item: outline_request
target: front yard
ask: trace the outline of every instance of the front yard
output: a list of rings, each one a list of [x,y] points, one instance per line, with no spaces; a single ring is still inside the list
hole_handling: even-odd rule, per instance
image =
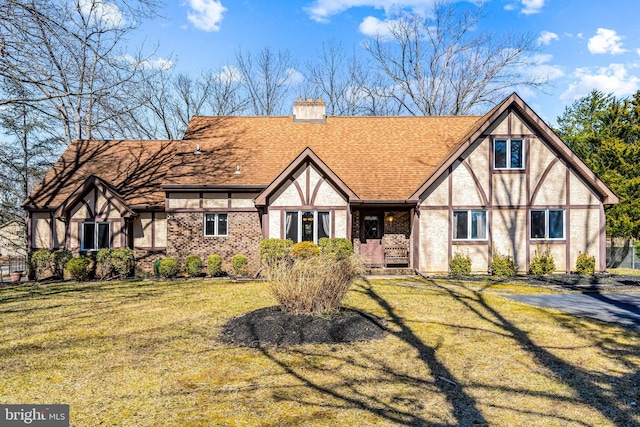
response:
[[[540,292],[538,288],[516,285],[493,285],[397,279],[358,281],[345,300],[347,305],[386,319],[390,330],[385,339],[348,345],[310,345],[285,348],[237,348],[219,341],[220,327],[233,317],[274,303],[264,282],[190,281],[26,285],[0,288],[0,403],[70,403],[72,425],[148,426],[155,425],[205,426],[226,425],[250,426],[353,425],[631,426],[640,424],[640,332],[537,308],[501,298],[501,293]]]

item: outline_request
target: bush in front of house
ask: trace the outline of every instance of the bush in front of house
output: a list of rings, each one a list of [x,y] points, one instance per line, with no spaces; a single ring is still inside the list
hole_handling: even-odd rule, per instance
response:
[[[456,251],[453,256],[450,262],[449,267],[450,271],[449,275],[453,277],[458,277],[469,276],[471,273],[471,259],[468,254],[464,255],[460,252]]]
[[[237,254],[232,257],[231,263],[235,276],[246,276],[248,273],[248,259],[245,255],[241,254]]]
[[[74,280],[79,281],[86,281],[89,277],[90,271],[90,267],[92,260],[85,256],[80,256],[77,258],[73,258],[68,261],[66,265],[66,269]]]
[[[219,254],[208,255],[207,262],[207,269],[210,276],[213,277],[222,276],[222,258]]]
[[[176,276],[179,270],[179,264],[176,258],[168,257],[162,259],[158,264],[158,274],[163,277],[168,278],[172,278]]]
[[[185,258],[185,270],[190,277],[199,277],[202,271],[202,261],[199,255],[191,254]]]
[[[107,248],[100,248],[96,254],[96,275],[99,279],[104,280],[108,278],[112,275],[113,270],[113,266],[111,260],[111,251]]]
[[[550,252],[549,244],[546,244],[545,250],[541,250],[540,245],[537,246],[534,256],[531,260],[530,265],[529,273],[533,275],[541,275],[550,274],[555,271],[555,262],[553,256]]]
[[[46,249],[40,249],[35,251],[31,255],[31,265],[33,268],[35,273],[35,277],[38,281],[44,278],[44,274],[52,267],[52,256],[50,251]]]
[[[579,252],[576,262],[576,270],[578,274],[585,275],[593,275],[595,272],[595,256],[585,253]]]
[[[60,249],[55,251],[51,255],[51,261],[53,268],[54,275],[60,278],[64,278],[64,272],[66,265],[73,257],[73,255],[71,251],[64,249]]]
[[[493,254],[490,266],[491,270],[491,274],[495,276],[515,276],[516,268],[513,257],[509,254],[505,255],[500,253],[497,251]]]
[[[290,258],[293,247],[293,242],[289,239],[269,238],[261,241],[259,247],[261,261],[264,266],[269,266],[275,263],[277,263]]]
[[[129,276],[134,266],[135,259],[133,250],[129,248],[118,248],[110,250],[110,261],[112,265],[115,272],[121,280]]]
[[[345,238],[321,238],[318,243],[319,248],[321,253],[334,257],[339,260],[347,258],[354,253],[352,244],[350,240]]]
[[[295,244],[293,246],[291,254],[294,259],[307,259],[319,255],[320,251],[319,247],[312,242],[307,241],[303,241]]]
[[[292,314],[302,314],[319,315],[338,310],[354,279],[362,272],[363,266],[361,259],[353,254],[348,257],[340,259],[330,254],[322,253],[316,256],[306,257],[300,257],[290,262],[275,263],[264,268],[273,295],[283,310]]]

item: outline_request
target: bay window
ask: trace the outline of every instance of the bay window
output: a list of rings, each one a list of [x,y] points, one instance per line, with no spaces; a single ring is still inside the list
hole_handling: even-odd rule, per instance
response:
[[[330,237],[330,216],[328,211],[313,211],[290,211],[286,212],[285,221],[285,238],[291,240],[295,243],[303,241],[309,241],[317,244],[320,238]]]

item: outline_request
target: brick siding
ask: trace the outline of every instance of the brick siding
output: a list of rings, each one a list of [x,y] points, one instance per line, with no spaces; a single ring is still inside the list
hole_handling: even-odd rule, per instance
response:
[[[231,258],[237,254],[242,254],[248,256],[250,273],[256,273],[260,267],[259,252],[259,244],[262,238],[260,219],[257,212],[228,212],[228,236],[205,237],[203,223],[205,215],[201,212],[188,212],[184,213],[167,213],[167,246],[166,257],[176,257],[182,264],[187,255],[194,254],[201,256],[204,266],[208,255],[219,254],[223,260],[223,270],[231,273]]]

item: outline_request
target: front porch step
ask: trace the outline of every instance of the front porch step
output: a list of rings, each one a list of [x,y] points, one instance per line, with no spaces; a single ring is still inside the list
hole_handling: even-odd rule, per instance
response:
[[[414,270],[410,268],[404,267],[389,267],[385,268],[381,267],[379,268],[365,268],[364,275],[387,275],[391,276],[396,275],[414,275],[416,274]]]

